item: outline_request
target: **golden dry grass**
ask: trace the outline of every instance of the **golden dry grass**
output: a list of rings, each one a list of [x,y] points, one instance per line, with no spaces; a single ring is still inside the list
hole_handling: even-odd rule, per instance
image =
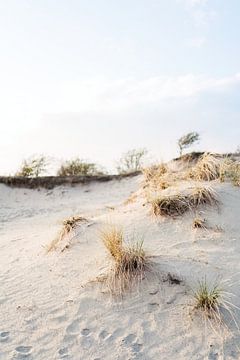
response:
[[[200,186],[195,188],[194,189],[193,191],[190,195],[190,201],[192,205],[194,208],[199,206],[200,205],[206,205],[213,206],[218,204],[217,194],[216,193],[211,187]]]
[[[209,187],[196,187],[192,192],[188,194],[184,194],[178,193],[170,195],[160,195],[156,197],[150,201],[152,208],[152,213],[156,216],[160,215],[167,216],[175,216],[182,215],[187,211],[195,209],[200,206],[203,205],[213,206],[218,204],[218,200],[215,192]]]
[[[147,168],[145,168],[142,170],[144,177],[145,186],[147,186],[156,189],[165,189],[169,187],[170,185],[170,181],[171,176],[173,181],[173,174],[169,175],[169,170],[166,164],[162,163],[161,164],[152,166]]]
[[[222,159],[221,159],[210,153],[204,153],[200,158],[194,167],[189,171],[188,176],[189,177],[196,180],[210,181],[218,179],[221,177],[222,169],[222,163],[223,163]]]
[[[124,202],[124,205],[128,205],[134,203],[137,199],[137,195],[138,194],[134,193],[128,197]]]
[[[240,186],[240,163],[238,162],[233,162],[231,163],[230,163],[225,173],[225,177],[228,177],[234,186]]]
[[[206,219],[203,219],[199,217],[195,217],[193,221],[192,227],[195,229],[206,229],[207,227]]]
[[[222,182],[229,180],[235,185],[238,186],[240,185],[240,163],[228,157],[222,157],[209,153],[205,153],[198,161],[196,165],[190,169],[190,170],[187,174],[187,178],[189,177],[195,180],[202,181],[200,180],[206,181],[210,181],[218,179]]]
[[[142,171],[145,178],[145,181],[149,182],[156,178],[157,179],[167,172],[168,170],[167,165],[163,163],[158,164],[160,165],[154,165],[150,167],[144,168]]]
[[[165,196],[161,196],[157,197],[151,201],[152,211],[155,216],[161,215],[166,216],[175,216],[184,214],[184,213],[190,209],[190,204],[187,200],[188,198],[184,195],[179,194],[175,194],[173,195]]]
[[[57,237],[51,241],[51,242],[47,247],[47,252],[52,252],[50,251],[56,250],[62,240],[71,232],[75,229],[80,222],[87,221],[87,219],[81,216],[74,216],[69,218],[68,218],[63,221],[63,226]]]
[[[111,292],[115,294],[121,295],[125,290],[131,287],[135,279],[141,279],[148,267],[148,258],[143,248],[143,241],[134,241],[127,243],[124,241],[124,237],[123,230],[120,228],[112,225],[107,227],[100,232],[100,237],[111,258],[113,262],[111,269],[107,277],[107,283]]]
[[[117,261],[121,258],[123,250],[123,244],[124,238],[122,229],[115,226],[108,226],[100,231],[100,236],[103,243],[106,248],[112,257]]]

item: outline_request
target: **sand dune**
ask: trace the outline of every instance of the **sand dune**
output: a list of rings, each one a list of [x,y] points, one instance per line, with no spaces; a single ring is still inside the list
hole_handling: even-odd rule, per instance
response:
[[[240,359],[239,345],[240,341],[239,332],[229,313],[224,314],[226,327],[213,328],[203,322],[201,316],[193,312],[191,290],[200,278],[206,275],[210,281],[218,277],[228,281],[230,291],[236,295],[232,300],[236,307],[240,305],[239,275],[240,267],[240,224],[239,220],[240,190],[228,183],[211,182],[212,187],[217,191],[221,203],[219,209],[202,207],[199,214],[208,220],[208,229],[193,229],[191,224],[195,215],[193,211],[176,218],[153,217],[140,189],[143,176],[136,177],[105,183],[57,187],[52,190],[35,190],[11,188],[0,184],[0,234],[1,266],[0,277],[1,282],[0,303],[1,312],[0,329],[0,359],[25,359],[44,360],[65,359],[80,360],[115,359],[121,360],[130,359]],[[144,237],[145,248],[149,254],[154,255],[154,272],[147,275],[145,279],[120,299],[110,295],[103,284],[93,280],[106,271],[109,259],[99,238],[99,228],[110,222],[123,226],[126,233]],[[77,227],[75,232],[64,239],[56,251],[46,253],[46,246],[54,239],[61,227],[62,220],[73,215],[80,215],[88,219]],[[176,283],[169,278],[169,272],[181,281]],[[138,195],[127,203],[125,202],[135,191]],[[240,324],[239,312],[235,310],[235,320]],[[186,185],[179,183],[179,189]]]

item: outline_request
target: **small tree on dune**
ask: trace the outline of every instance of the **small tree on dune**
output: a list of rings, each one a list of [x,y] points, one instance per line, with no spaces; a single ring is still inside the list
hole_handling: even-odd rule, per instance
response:
[[[199,133],[195,132],[191,132],[184,135],[178,140],[178,143],[180,155],[181,156],[183,152],[183,150],[191,146],[195,143],[199,141],[200,140],[200,136]]]

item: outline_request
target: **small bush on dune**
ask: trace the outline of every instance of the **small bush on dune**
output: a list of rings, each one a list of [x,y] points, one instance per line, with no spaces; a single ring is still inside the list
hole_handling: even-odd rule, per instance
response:
[[[19,170],[16,174],[16,176],[27,177],[37,177],[44,173],[46,170],[47,164],[47,160],[45,156],[42,156],[38,157],[34,157],[24,160],[22,165]]]
[[[124,235],[122,229],[118,228],[114,226],[111,226],[106,228],[100,232],[100,236],[102,241],[110,255],[113,262],[113,266],[107,278],[109,287],[112,292],[120,294],[132,285],[134,279],[141,278],[147,269],[148,267],[148,258],[143,248],[143,241],[137,242],[137,241],[126,243],[124,240]]]
[[[118,173],[121,174],[129,173],[139,171],[141,170],[144,164],[146,156],[148,152],[147,150],[143,148],[144,149],[137,149],[129,150],[127,153],[123,154],[118,163],[117,168]]]
[[[58,176],[76,176],[95,175],[99,175],[103,173],[98,169],[98,168],[96,164],[87,162],[78,158],[70,160],[69,160],[62,164],[60,168],[57,173]]]
[[[196,187],[191,193],[187,194],[182,194],[162,195],[155,198],[151,200],[152,211],[154,215],[173,216],[182,215],[189,210],[192,210],[196,208],[201,205],[208,205],[210,206],[219,204],[215,192],[209,187]]]

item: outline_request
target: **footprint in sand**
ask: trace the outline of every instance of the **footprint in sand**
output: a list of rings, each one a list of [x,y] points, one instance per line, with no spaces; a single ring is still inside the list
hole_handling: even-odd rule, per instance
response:
[[[89,348],[88,349],[93,345],[93,339],[90,334],[92,332],[87,328],[85,328],[81,330],[81,334],[82,336],[81,340],[81,344],[85,349]]]
[[[6,331],[7,332],[1,332],[0,335],[0,340],[1,342],[5,342],[8,341],[9,337],[9,335],[10,333]]]
[[[65,347],[60,349],[59,350],[58,352],[61,358],[64,358],[68,356],[68,349],[69,348]]]
[[[78,319],[75,320],[67,327],[66,332],[69,334],[79,334],[80,330],[79,324],[80,320]]]
[[[85,328],[81,330],[81,334],[84,336],[88,336],[90,334],[90,330],[87,328]]]
[[[7,300],[7,298],[5,297],[0,297],[0,304],[4,304]]]
[[[219,358],[219,356],[217,352],[211,351],[208,356],[208,359],[211,360],[218,360]]]
[[[133,352],[135,353],[139,353],[140,352],[143,345],[144,344],[138,343],[133,343],[131,347]]]
[[[26,359],[30,357],[31,353],[31,351],[32,347],[30,346],[19,346],[15,348],[15,352],[16,351],[18,355],[18,359]]]
[[[152,302],[148,304],[148,312],[150,312],[150,313],[155,311],[158,310],[159,306],[159,303],[155,302]]]
[[[133,334],[129,334],[129,335],[122,339],[122,344],[126,346],[128,346],[132,345],[133,342],[136,338],[137,337]]]
[[[99,338],[103,340],[107,338],[109,335],[109,333],[105,330],[104,330],[100,332],[99,337]]]
[[[122,344],[125,346],[130,348],[133,352],[134,353],[138,353],[140,352],[143,345],[143,344],[140,343],[136,341],[136,335],[132,334],[129,334],[129,335],[122,339]]]

